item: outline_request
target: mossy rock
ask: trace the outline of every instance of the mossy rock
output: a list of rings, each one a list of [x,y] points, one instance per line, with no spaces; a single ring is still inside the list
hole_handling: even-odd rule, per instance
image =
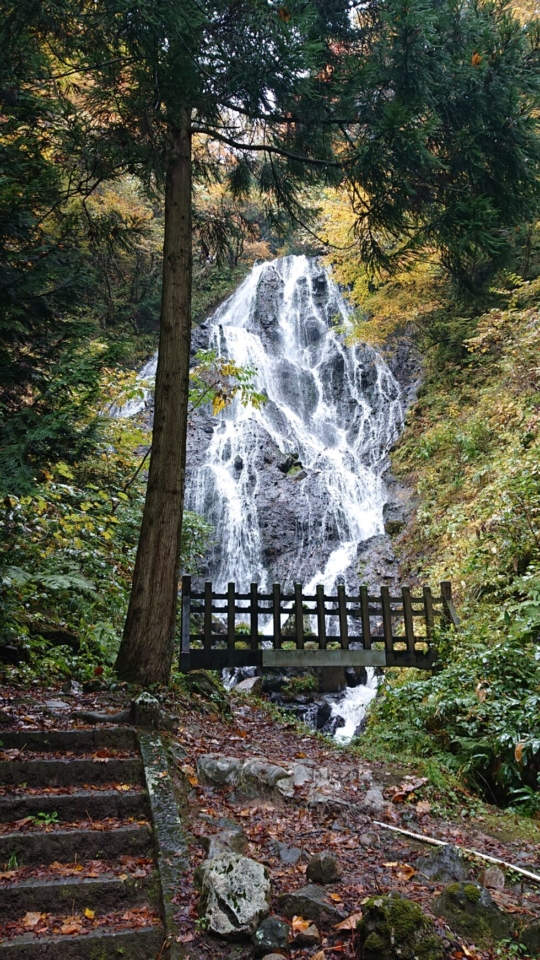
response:
[[[422,960],[443,960],[444,952],[441,938],[437,935],[433,922],[423,912],[419,905],[394,892],[389,895],[370,899],[364,906],[363,917],[358,926],[359,942],[357,956],[363,960]]]
[[[497,940],[509,938],[513,931],[513,925],[510,919],[496,904],[487,890],[476,883],[453,883],[445,888],[434,904],[435,914],[444,918],[453,932],[477,943],[489,943]]]
[[[194,694],[212,702],[216,709],[225,714],[230,714],[230,703],[226,692],[220,681],[212,672],[204,670],[195,670],[186,674],[183,678],[182,684],[187,693]]]

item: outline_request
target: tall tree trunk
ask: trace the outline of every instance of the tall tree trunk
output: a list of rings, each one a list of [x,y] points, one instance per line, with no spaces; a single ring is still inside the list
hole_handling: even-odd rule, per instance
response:
[[[185,478],[191,324],[192,239],[191,234],[191,114],[186,110],[180,128],[171,133],[166,184],[163,283],[158,361],[156,373],[154,423],[147,490],[127,618],[116,664],[117,673],[123,679],[144,684],[167,683],[170,675],[175,635],[180,549]]]

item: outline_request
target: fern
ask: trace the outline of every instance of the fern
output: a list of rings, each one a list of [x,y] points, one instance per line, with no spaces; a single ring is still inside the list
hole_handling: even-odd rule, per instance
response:
[[[20,586],[33,584],[46,590],[74,592],[93,593],[96,589],[94,583],[75,570],[45,572],[41,573],[32,573],[20,567],[11,566],[0,569],[0,575],[5,586],[15,585]]]

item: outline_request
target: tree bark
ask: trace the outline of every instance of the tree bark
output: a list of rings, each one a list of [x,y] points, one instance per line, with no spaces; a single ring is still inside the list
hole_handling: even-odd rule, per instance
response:
[[[116,664],[117,673],[123,679],[141,684],[168,683],[174,648],[185,477],[191,329],[191,286],[192,264],[191,207],[191,112],[186,110],[179,128],[171,132],[165,194],[165,230],[163,260],[163,285],[151,455],[147,489],[127,618]]]

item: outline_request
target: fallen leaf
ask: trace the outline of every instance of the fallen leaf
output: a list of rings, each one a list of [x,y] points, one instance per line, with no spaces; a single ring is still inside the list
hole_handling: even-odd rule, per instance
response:
[[[128,880],[128,878],[127,874],[123,873],[118,875],[118,879],[122,881],[124,881]]]
[[[186,933],[186,934],[176,937],[176,942],[181,943],[187,943],[192,942],[195,938],[194,934],[192,933]]]
[[[341,897],[339,894],[335,893],[331,893],[327,896],[333,901],[339,903],[343,902]]]
[[[325,960],[325,956],[324,951],[320,950],[320,951],[316,952],[311,959],[312,960]]]
[[[396,875],[398,880],[408,881],[415,875],[417,871],[411,866],[407,864],[402,864],[398,870]]]
[[[311,919],[306,920],[300,916],[294,916],[292,920],[292,930],[293,934],[305,931],[312,923]]]
[[[95,917],[95,911],[88,908],[84,908],[84,914],[87,919],[89,919],[93,920]]]
[[[362,913],[356,913],[350,915],[350,916],[333,927],[338,930],[355,930],[359,921],[362,919]]]
[[[416,812],[420,815],[422,815],[430,812],[431,808],[430,802],[426,800],[421,800],[416,805]]]
[[[61,926],[60,928],[60,932],[65,935],[76,935],[81,932],[82,928],[82,922],[77,918],[67,918]]]
[[[28,929],[32,929],[36,927],[40,921],[42,916],[42,912],[27,912],[23,918],[23,926]]]

